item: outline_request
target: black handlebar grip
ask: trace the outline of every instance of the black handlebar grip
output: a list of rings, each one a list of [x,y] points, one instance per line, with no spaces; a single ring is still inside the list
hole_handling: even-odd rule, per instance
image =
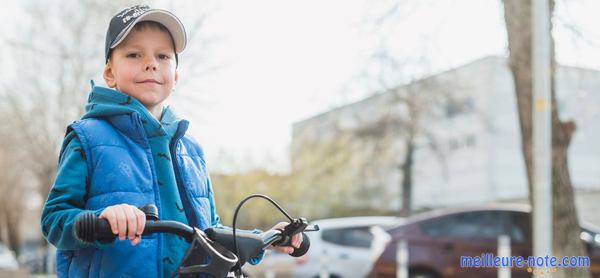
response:
[[[75,235],[81,240],[85,242],[92,243],[97,241],[103,243],[110,243],[116,239],[117,235],[113,234],[108,220],[99,218],[92,212],[85,212],[79,216],[75,223],[74,227],[75,231]]]
[[[301,233],[302,235],[302,240],[301,244],[299,248],[294,248],[294,252],[290,254],[290,256],[297,257],[299,257],[303,255],[308,251],[310,246],[310,242],[309,238],[305,233]]]

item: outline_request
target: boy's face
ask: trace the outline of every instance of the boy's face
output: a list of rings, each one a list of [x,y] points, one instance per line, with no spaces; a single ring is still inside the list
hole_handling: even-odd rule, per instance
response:
[[[160,117],[163,102],[171,93],[174,86],[178,80],[178,74],[176,69],[175,54],[170,35],[166,32],[162,31],[157,28],[146,27],[140,30],[133,29],[125,39],[112,51],[112,55],[104,69],[104,78],[109,87],[114,88],[137,99],[154,115]]]

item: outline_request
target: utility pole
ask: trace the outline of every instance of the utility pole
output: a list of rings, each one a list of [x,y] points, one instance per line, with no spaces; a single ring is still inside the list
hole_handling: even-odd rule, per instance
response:
[[[551,128],[551,78],[550,23],[549,0],[533,0],[532,11],[532,42],[533,110],[533,199],[532,211],[533,215],[533,256],[540,256],[552,255],[552,208],[551,165],[552,145]],[[549,273],[534,272],[534,277],[550,277]]]

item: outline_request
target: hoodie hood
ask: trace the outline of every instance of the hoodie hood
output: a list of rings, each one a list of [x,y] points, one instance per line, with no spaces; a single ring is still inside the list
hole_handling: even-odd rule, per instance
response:
[[[85,107],[85,113],[81,119],[92,118],[111,118],[117,116],[131,116],[135,114],[139,115],[144,130],[147,137],[151,137],[168,135],[172,136],[176,131],[181,119],[178,118],[168,106],[164,106],[161,116],[161,121],[157,120],[148,110],[144,105],[135,98],[124,93],[116,90],[104,87],[98,86],[92,81],[92,89],[88,98],[88,102]]]

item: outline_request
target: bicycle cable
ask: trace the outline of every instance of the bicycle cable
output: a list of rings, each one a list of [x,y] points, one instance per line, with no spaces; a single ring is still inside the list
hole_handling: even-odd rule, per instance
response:
[[[237,216],[239,211],[244,203],[250,199],[259,197],[264,199],[270,202],[278,209],[289,219],[290,223],[294,220],[282,207],[269,197],[265,195],[261,194],[252,194],[243,199],[238,205],[234,213],[233,220],[233,242],[235,250],[235,255],[238,257],[239,251],[236,239],[236,228]],[[235,270],[236,274],[241,273],[241,266],[239,260],[236,263]]]

